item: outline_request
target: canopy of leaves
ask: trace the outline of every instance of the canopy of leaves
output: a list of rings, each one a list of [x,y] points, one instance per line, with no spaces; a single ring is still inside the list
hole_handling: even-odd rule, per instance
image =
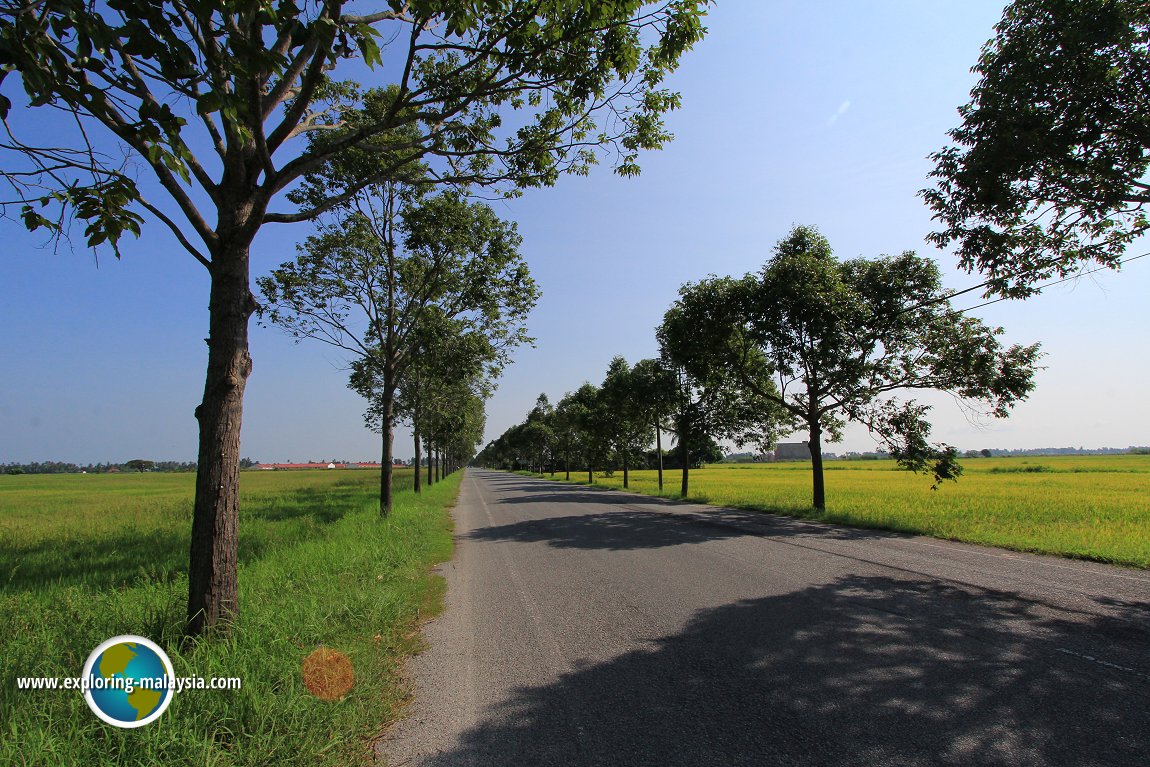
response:
[[[1117,268],[1127,245],[1149,228],[1144,206],[1150,201],[1150,188],[1146,176],[1150,152],[1150,6],[1140,0],[1017,0],[1009,6],[974,69],[982,78],[971,93],[971,102],[960,109],[963,122],[949,134],[956,144],[933,154],[935,187],[921,193],[943,228],[929,238],[940,246],[956,245],[961,266],[987,275],[987,292],[1016,297],[1032,294],[1041,280],[1071,274],[1090,262]]]
[[[161,219],[199,260],[209,263],[223,235],[249,240],[263,223],[308,220],[344,200],[357,186],[389,178],[409,163],[426,160],[439,180],[514,188],[550,184],[563,172],[585,172],[605,150],[620,174],[638,173],[637,155],[670,139],[661,119],[680,99],[660,84],[702,35],[706,1],[672,0],[651,5],[637,0],[484,0],[480,2],[378,2],[364,8],[339,0],[312,3],[263,0],[112,0],[106,3],[0,1],[0,119],[15,109],[49,107],[64,111],[77,130],[59,146],[17,134],[6,119],[8,160],[0,171],[27,226],[63,229],[69,215],[87,222],[88,244],[115,243],[124,232],[138,233],[141,207]],[[276,195],[354,149],[360,166],[350,185],[302,189],[295,210],[268,211]],[[145,198],[137,181],[140,167],[151,171],[182,215]],[[367,87],[337,79],[341,61],[357,58],[374,70]],[[224,214],[217,220],[200,209],[206,202]]]
[[[599,389],[597,426],[604,440],[610,444],[619,460],[626,465],[643,452],[653,439],[653,421],[649,416],[639,379],[623,357],[617,356],[610,361],[604,380]]]
[[[741,447],[750,443],[762,450],[769,448],[780,434],[789,431],[793,420],[791,414],[779,405],[781,399],[773,379],[761,365],[743,364],[737,369],[725,361],[737,356],[733,347],[727,355],[715,347],[714,343],[729,344],[730,331],[737,323],[734,307],[726,298],[727,281],[716,279],[681,289],[679,300],[665,313],[663,322],[656,332],[662,356],[658,363],[662,370],[653,377],[658,399],[670,404],[668,427],[680,445],[704,445],[711,439],[729,440]]]
[[[715,278],[684,286],[667,320],[679,329],[668,336],[681,341],[670,348],[688,371],[704,380],[717,372],[733,375],[749,390],[787,410],[795,422],[837,441],[847,420],[865,424],[908,469],[934,469],[937,479],[951,478],[956,473],[952,448],[929,445],[928,405],[894,399],[894,393],[924,389],[945,391],[995,417],[1002,417],[1031,391],[1039,353],[1037,345],[1002,347],[997,338],[1003,331],[952,310],[936,264],[909,251],[898,256],[840,262],[833,256],[829,243],[813,228],[799,226],[781,241],[761,272],[739,279]],[[773,377],[775,387],[764,386]]]
[[[429,196],[414,193],[404,198],[397,213],[389,210],[379,215],[355,209],[322,226],[320,232],[301,245],[296,260],[285,263],[258,282],[265,302],[261,315],[298,338],[316,338],[364,358],[379,358],[390,383],[395,386],[419,347],[434,344],[433,333],[482,336],[498,362],[515,346],[529,341],[524,322],[539,293],[518,250],[521,240],[513,223],[502,222],[486,204],[463,200],[452,192]]]

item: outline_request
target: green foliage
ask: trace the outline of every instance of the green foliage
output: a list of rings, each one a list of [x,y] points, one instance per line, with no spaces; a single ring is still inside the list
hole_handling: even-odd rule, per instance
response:
[[[257,281],[265,302],[260,315],[298,338],[312,338],[332,344],[359,357],[383,356],[384,364],[393,368],[392,381],[396,382],[423,337],[433,332],[476,333],[488,339],[501,360],[518,344],[529,341],[523,323],[539,293],[518,250],[521,240],[514,224],[501,221],[485,203],[470,203],[454,192],[426,196],[424,187],[383,185],[371,189],[380,195],[341,212],[298,248],[298,256]]]
[[[485,427],[485,402],[495,390],[495,382],[506,363],[502,348],[491,338],[479,332],[464,330],[459,322],[449,323],[438,317],[436,322],[423,324],[411,360],[400,381],[396,394],[394,417],[411,425],[416,436],[429,448],[438,447],[461,465],[471,458],[482,439]],[[379,429],[383,419],[378,394],[380,387],[377,367],[369,365],[353,373],[351,386],[370,400],[365,420],[371,428]]]
[[[572,459],[577,459],[579,468],[586,468],[594,466],[606,451],[601,439],[594,429],[594,415],[597,409],[598,388],[589,383],[585,383],[575,391],[567,393],[556,406],[554,414],[554,425],[558,449],[564,458],[566,467],[570,468]]]
[[[141,208],[167,226],[178,242],[211,274],[209,357],[204,401],[198,409],[202,477],[233,477],[201,482],[196,504],[189,628],[194,634],[229,618],[236,602],[230,518],[217,524],[217,508],[234,518],[239,487],[229,466],[240,438],[242,397],[250,366],[247,323],[256,306],[249,284],[251,243],[265,224],[309,221],[349,201],[370,185],[400,180],[417,168],[431,173],[428,183],[501,188],[505,193],[553,183],[562,173],[585,173],[601,154],[614,153],[616,171],[634,175],[639,150],[657,148],[669,139],[661,119],[679,100],[660,85],[686,51],[702,38],[706,1],[675,0],[652,8],[640,0],[495,0],[483,3],[391,2],[365,15],[354,14],[344,1],[312,3],[259,0],[112,0],[105,3],[0,1],[0,89],[0,115],[12,116],[14,84],[24,90],[19,109],[47,108],[65,114],[46,135],[52,143],[21,139],[16,121],[7,121],[0,173],[25,224],[64,235],[73,216],[85,221],[89,245],[116,244],[124,232],[137,232]],[[368,89],[336,79],[341,60],[360,57],[374,70]],[[141,168],[157,181],[163,203],[147,199],[135,181]],[[341,167],[339,157],[360,165],[325,187],[312,183]],[[273,202],[285,197],[294,210],[272,211]],[[387,61],[377,40],[390,41]]]
[[[560,459],[568,470],[574,459],[577,468],[586,468],[605,463],[612,447],[602,426],[603,410],[598,389],[590,384],[584,384],[578,391],[566,394],[556,406],[552,406],[545,394],[541,394],[523,422],[512,426],[485,447],[474,459],[477,465],[513,470],[530,469],[542,472],[546,466],[556,467]]]
[[[986,291],[1019,298],[1033,293],[1039,280],[1070,274],[1091,262],[1117,268],[1127,245],[1150,227],[1144,208],[1150,200],[1145,178],[1150,162],[1150,136],[1145,105],[1150,97],[1150,7],[1137,0],[1015,0],[1007,9],[974,69],[981,77],[968,104],[959,110],[964,122],[949,133],[955,144],[933,154],[935,187],[921,193],[943,228],[930,237],[939,247],[955,244],[962,267],[980,270],[989,278]]]
[[[385,178],[422,159],[434,160],[440,180],[515,187],[549,185],[565,172],[585,173],[603,151],[613,153],[616,172],[635,175],[639,151],[661,147],[669,138],[661,117],[679,106],[678,95],[660,86],[684,53],[702,38],[706,2],[675,1],[652,9],[637,0],[564,0],[542,4],[517,0],[482,3],[395,3],[359,16],[343,4],[119,0],[103,5],[53,3],[35,8],[10,0],[0,3],[0,84],[15,83],[24,92],[0,94],[0,117],[15,109],[49,107],[72,113],[82,128],[58,147],[13,137],[3,148],[26,163],[22,168],[6,164],[0,175],[17,194],[27,226],[64,230],[69,214],[87,222],[88,244],[115,243],[124,232],[138,233],[142,205],[175,230],[180,227],[144,199],[119,151],[103,152],[89,136],[97,124],[157,178],[208,250],[213,250],[211,217],[202,216],[185,187],[196,185],[221,208],[255,201],[257,221],[273,196],[324,165],[359,164],[348,185],[305,185],[294,200],[305,207],[299,214],[277,214],[276,220],[306,220],[358,183]],[[359,57],[373,71],[368,89],[334,79],[340,62]],[[36,206],[51,203],[63,209],[61,215],[43,215]],[[306,148],[292,139],[307,135]]]
[[[653,422],[643,397],[643,388],[649,381],[639,379],[623,357],[615,356],[610,363],[596,400],[597,410],[594,424],[603,441],[612,446],[615,460],[628,472],[654,438]]]
[[[300,247],[297,257],[257,281],[265,301],[260,315],[297,338],[314,338],[342,349],[353,356],[350,386],[369,400],[365,422],[384,435],[384,463],[391,463],[392,428],[405,416],[425,440],[466,461],[483,435],[483,402],[514,347],[530,342],[524,322],[539,293],[518,250],[521,240],[513,223],[502,222],[486,204],[469,202],[454,192],[429,195],[426,186],[391,184],[369,186]],[[388,481],[381,482],[381,513],[386,513]],[[396,394],[403,387],[401,410],[396,411]]]
[[[911,252],[875,259],[836,260],[826,239],[813,228],[799,226],[780,242],[761,272],[740,279],[715,278],[684,286],[664,325],[675,329],[675,356],[691,374],[702,379],[718,374],[733,376],[749,390],[789,412],[794,424],[802,424],[820,455],[823,433],[836,442],[847,420],[862,423],[881,440],[884,448],[908,470],[932,472],[936,485],[961,473],[954,447],[929,444],[928,406],[895,398],[895,393],[923,389],[946,391],[1000,419],[1032,390],[1039,346],[1003,348],[996,338],[1004,332],[952,310],[936,264]],[[821,506],[820,460],[815,462],[815,506]]]
[[[665,313],[663,322],[656,332],[662,355],[661,363],[668,372],[671,385],[671,426],[678,440],[685,440],[688,445],[705,445],[712,439],[730,440],[740,447],[751,444],[763,451],[772,445],[779,434],[788,432],[793,418],[779,403],[780,397],[769,369],[762,365],[749,362],[738,370],[718,363],[736,352],[726,334],[736,325],[732,305],[725,297],[732,284],[728,279],[716,279],[681,288],[679,300]]]

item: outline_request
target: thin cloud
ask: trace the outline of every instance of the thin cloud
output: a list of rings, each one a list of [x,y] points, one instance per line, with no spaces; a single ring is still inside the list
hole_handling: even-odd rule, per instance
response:
[[[851,105],[851,100],[846,100],[841,103],[836,112],[827,120],[826,124],[828,127],[832,125],[843,115],[848,111]]]

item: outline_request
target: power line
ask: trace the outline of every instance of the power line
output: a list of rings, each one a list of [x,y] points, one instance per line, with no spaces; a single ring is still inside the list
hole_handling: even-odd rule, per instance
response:
[[[1061,279],[1042,284],[1036,287],[1034,291],[1040,291],[1043,289],[1070,281],[1083,276],[1112,268],[1108,266],[1100,266],[1093,269],[1081,272],[1077,272]],[[1006,300],[1011,300],[1010,297],[999,297],[992,300],[970,307],[955,311],[962,313],[987,306]],[[1124,259],[1116,264],[1120,267],[1130,262],[1135,261],[1150,255],[1150,251],[1142,254]],[[962,293],[969,292],[983,285],[961,291]]]
[[[996,281],[1021,276],[1035,268],[1040,268],[1057,265],[1061,259],[1051,257],[1041,262],[1035,267],[1029,267],[1021,268],[1014,272],[988,279],[983,282],[973,286],[928,299],[895,312],[895,317],[935,304],[947,302],[954,298],[989,286]],[[1063,283],[1072,279],[1112,267],[1103,266],[1084,272],[1078,272],[1063,279],[1038,286],[1035,290],[1039,291],[1044,288]],[[1012,298],[1004,296],[969,308],[956,311],[965,312]],[[1128,262],[1140,259],[1150,254],[1148,252],[1117,262],[1119,267]]]

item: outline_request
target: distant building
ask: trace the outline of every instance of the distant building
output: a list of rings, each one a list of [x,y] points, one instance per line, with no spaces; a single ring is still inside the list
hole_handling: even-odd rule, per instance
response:
[[[369,462],[357,463],[333,463],[307,462],[309,463],[257,463],[254,468],[261,470],[296,470],[319,469],[379,469],[382,464]]]
[[[256,468],[263,470],[293,470],[316,469],[330,469],[341,468],[333,463],[324,463],[312,462],[310,463],[296,463],[266,464],[262,463],[258,464]]]
[[[790,460],[809,460],[811,457],[808,445],[806,441],[794,443],[778,443],[774,451],[774,458],[779,461]]]

